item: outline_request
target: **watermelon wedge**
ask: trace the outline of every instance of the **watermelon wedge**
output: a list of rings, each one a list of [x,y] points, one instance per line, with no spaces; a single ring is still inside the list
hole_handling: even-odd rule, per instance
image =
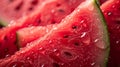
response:
[[[33,11],[35,12],[27,16],[25,16],[16,21],[11,21],[5,28],[4,26],[4,30],[2,29],[0,29],[0,32],[3,32],[1,33],[0,34],[0,40],[1,38],[0,43],[3,43],[1,44],[2,46],[4,42],[4,46],[5,47],[1,48],[0,47],[1,53],[5,51],[2,50],[7,47],[7,43],[11,42],[13,42],[9,44],[9,46],[12,45],[16,46],[17,39],[16,32],[18,30],[25,27],[35,26],[44,25],[48,25],[52,23],[54,23],[53,20],[54,18],[56,22],[57,21],[56,23],[59,23],[64,17],[72,12],[83,0],[79,1],[80,0],[73,0],[75,1],[71,0],[67,0],[69,1],[63,0],[59,0],[61,1],[55,0],[51,0],[43,2],[39,8],[39,10]],[[11,51],[13,52],[9,51],[13,54],[15,54],[13,53],[17,51]],[[4,41],[4,38],[8,38],[7,42],[5,39]],[[6,54],[5,55],[1,55],[2,57],[3,58],[4,58]],[[58,12],[62,10],[63,10],[65,11],[61,13],[62,12]],[[9,37],[9,36],[13,36],[14,34],[14,37],[10,38]],[[51,13],[52,10],[56,12]],[[17,46],[17,48],[21,48],[19,47]],[[49,10],[47,9],[48,7],[49,9]],[[8,37],[5,37],[6,36]]]
[[[1,17],[0,17],[2,21],[0,24],[4,24],[5,27],[7,23],[7,22],[5,23],[4,21],[10,21],[8,22],[9,24],[13,17],[13,20],[20,18],[22,16],[26,16],[26,13],[29,17],[29,13],[31,16],[31,13],[34,14],[35,18],[37,15],[37,20],[40,20],[41,24],[41,25],[45,25],[50,24],[59,23],[65,16],[69,14],[83,1],[85,0],[73,0],[75,1],[69,0],[44,0],[46,1],[42,0],[37,0],[34,1],[38,1],[38,5],[34,6],[36,5],[31,5],[31,0],[24,1],[20,0],[18,0],[14,2],[8,5],[11,5],[9,6],[4,5],[4,3],[10,3],[6,1],[2,1],[0,4],[2,5],[1,7],[0,14]],[[19,5],[19,1],[21,5],[21,1],[22,3],[22,4],[19,10],[17,11],[14,9]],[[43,7],[44,3],[49,2],[51,1],[55,1],[54,2],[47,4],[46,5],[43,9]],[[28,11],[29,7],[30,8],[33,7],[36,9],[33,11]],[[36,22],[36,20],[32,20],[31,22]],[[2,6],[6,6],[6,8],[3,8]],[[12,9],[10,7],[16,7]],[[40,5],[39,2],[39,1],[40,1]],[[41,3],[42,1],[42,5]],[[41,8],[42,6],[42,10]]]
[[[48,25],[44,27],[40,26],[35,26],[23,28],[17,31],[17,45],[20,47],[18,48],[24,47],[28,44],[26,43],[29,43],[41,37],[42,37],[49,32],[52,28],[56,26],[55,24],[53,25]],[[24,35],[23,36],[23,34],[24,34]]]
[[[104,20],[96,0],[87,0],[84,2],[75,9],[77,10],[74,11],[68,16],[59,24],[55,27],[50,30],[46,35],[32,42],[27,46],[23,48],[14,55],[5,59],[1,59],[0,62],[0,67],[14,67],[12,66],[20,67],[21,66],[26,67],[103,67],[106,65],[106,61],[108,57],[109,45],[107,31],[106,26],[104,22]],[[86,8],[89,7],[91,8]]]
[[[110,44],[111,48],[109,61],[108,66],[109,67],[120,67],[120,0],[108,0],[108,1],[104,3],[101,7],[102,10],[104,14],[105,18],[107,22],[108,28],[110,35]]]
[[[26,43],[28,43],[36,39],[41,36],[42,36],[42,35],[44,31],[43,30],[38,29],[41,27],[33,27],[35,28],[31,27],[30,28],[26,28],[22,29],[17,32],[17,38],[19,39],[17,39],[19,43],[17,44],[22,47],[26,45]],[[102,3],[106,1],[107,0],[100,0],[100,3]],[[71,9],[65,9],[65,11],[69,13],[69,11],[67,11]],[[33,30],[33,32],[32,33],[28,33],[32,30]],[[37,32],[38,30],[41,31],[43,31],[41,34],[41,32]],[[70,5],[66,5],[65,3],[66,6],[66,7]],[[74,1],[77,2],[77,1],[78,0]],[[64,5],[64,2],[63,4],[61,5]],[[58,20],[60,21],[59,18]],[[24,36],[23,34],[24,32]],[[62,0],[61,1],[62,3]],[[72,2],[72,1],[71,0],[71,2]],[[49,5],[49,7],[50,7],[50,6]],[[52,7],[53,7],[53,6],[52,5]],[[56,9],[56,8],[55,7],[55,9]],[[45,11],[45,10],[44,9],[44,11]],[[63,14],[63,16],[64,16],[64,15]],[[44,17],[44,16],[43,15],[43,17]],[[48,22],[49,22],[49,21],[48,20]],[[50,24],[50,26],[51,26],[51,25]],[[32,28],[33,28],[34,29],[32,29]],[[43,27],[43,29],[44,29],[44,28]],[[26,37],[27,36],[29,37]]]

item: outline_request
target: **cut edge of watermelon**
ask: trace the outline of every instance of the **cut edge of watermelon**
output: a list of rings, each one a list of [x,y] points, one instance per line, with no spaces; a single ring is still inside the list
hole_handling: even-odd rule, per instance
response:
[[[108,62],[108,60],[110,49],[110,42],[109,38],[108,28],[106,22],[106,21],[103,14],[101,9],[100,8],[100,2],[99,4],[98,0],[94,0],[96,4],[95,4],[97,8],[95,9],[98,9],[99,14],[101,18],[100,18],[103,25],[104,34],[106,34],[102,36],[105,37],[103,39],[105,42],[107,47],[106,48],[106,52],[104,52],[109,54],[105,54],[105,61],[103,61],[104,63],[102,67],[106,67]],[[107,33],[108,35],[106,35]]]
[[[1,18],[0,20],[0,26],[5,27],[8,25],[5,20],[4,22]]]
[[[19,51],[21,47],[19,43],[19,42],[18,38],[19,40],[18,35],[18,33],[16,31],[16,46]]]

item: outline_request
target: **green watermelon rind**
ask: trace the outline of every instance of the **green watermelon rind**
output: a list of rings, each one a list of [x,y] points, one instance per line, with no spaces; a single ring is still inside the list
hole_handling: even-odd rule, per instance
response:
[[[98,10],[99,14],[101,18],[100,18],[104,28],[103,27],[104,31],[104,34],[106,34],[102,36],[105,37],[103,39],[106,44],[106,48],[105,51],[106,51],[105,54],[106,52],[105,59],[103,67],[106,67],[108,62],[108,60],[110,49],[110,42],[109,37],[108,28],[106,22],[106,21],[102,12],[100,8],[100,6],[98,0],[94,0],[95,2],[96,7]]]
[[[1,19],[0,20],[0,26],[5,27],[9,24]]]
[[[16,46],[18,50],[20,50],[21,46],[19,42],[18,32],[16,32]]]

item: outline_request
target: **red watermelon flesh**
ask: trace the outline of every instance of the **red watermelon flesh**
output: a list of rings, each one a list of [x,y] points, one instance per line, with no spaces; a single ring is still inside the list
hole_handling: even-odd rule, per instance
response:
[[[44,22],[40,19],[44,17],[45,19],[43,20],[46,20],[45,16],[46,17],[48,17],[50,14],[51,17],[50,18],[54,16],[57,16],[54,18],[58,18],[55,20],[61,21],[63,17],[64,17],[70,13],[73,11],[71,10],[74,10],[80,2],[82,2],[82,0],[80,1],[74,0],[75,1],[71,0],[66,1],[68,0],[60,0],[62,1],[54,0],[50,0],[52,1],[47,1],[42,4],[39,8],[40,10],[35,11],[35,13],[33,13],[28,16],[26,16],[16,21],[11,21],[11,22],[8,26],[3,29],[5,30],[3,31],[8,31],[7,34],[4,32],[4,33],[3,35],[1,32],[0,37],[3,37],[2,40],[0,42],[4,42],[5,45],[9,40],[9,42],[13,42],[12,40],[14,40],[17,38],[10,39],[7,41],[4,40],[5,36],[9,35],[13,35],[14,34],[15,37],[16,35],[16,33],[15,32],[19,29],[30,26],[46,25],[47,25],[50,23],[48,21],[44,21],[49,23],[43,23]],[[57,14],[58,9],[60,9],[60,8],[66,11],[65,12],[64,14],[59,13],[59,11]],[[55,13],[51,13],[51,10],[55,10],[56,12]],[[46,8],[50,8],[50,10],[46,10]],[[53,20],[49,20],[49,21],[53,23]],[[9,33],[12,32],[13,34]],[[14,43],[15,42],[17,41],[14,41]],[[14,50],[13,53],[15,52]],[[7,38],[9,38],[8,36]],[[70,7],[72,8],[69,8]]]
[[[99,0],[101,5],[108,0]]]
[[[3,20],[3,23],[7,22],[8,23],[13,20],[16,20],[26,15],[28,15],[35,11],[36,10],[38,10],[38,7],[41,6],[41,2],[42,3],[47,0],[1,0],[0,5],[0,18],[2,22]]]
[[[36,17],[37,16],[39,17],[36,19],[41,21],[41,25],[45,25],[50,24],[59,23],[65,16],[69,14],[83,1],[85,0],[53,0],[55,1],[51,3],[46,5],[45,7],[41,9],[37,8],[38,9],[33,12],[33,13]],[[31,21],[33,22],[37,21],[35,20],[36,21]],[[20,14],[21,15],[19,12],[18,15]],[[6,14],[5,16],[7,16]],[[40,18],[39,16],[40,14]],[[35,14],[36,12],[36,15]]]
[[[41,36],[41,35],[38,35],[38,34],[43,34],[43,32],[39,32],[37,33],[38,30],[39,30],[40,27],[35,27],[33,28],[33,27],[30,27],[30,28],[24,28],[24,29],[22,29],[17,32],[17,38],[18,38],[19,45],[22,47],[22,46],[25,46],[26,45],[26,43],[28,43],[38,38],[39,36]],[[102,3],[105,2],[106,0],[100,0],[100,3]],[[29,33],[32,30],[34,31],[32,33]],[[69,9],[65,9],[67,13],[67,10],[69,10]],[[40,31],[43,31],[43,30],[40,30]],[[69,6],[68,4],[67,6]],[[36,32],[37,34],[35,34]],[[28,36],[27,38],[26,36]],[[24,33],[24,36],[23,33]],[[49,6],[50,7],[50,5]],[[61,18],[63,18],[61,17]],[[77,1],[76,1],[77,2]],[[60,5],[60,4],[59,5]],[[63,4],[62,4],[63,5]],[[66,4],[65,4],[66,5]],[[47,10],[46,10],[47,11]],[[59,20],[60,21],[60,20]],[[50,25],[51,26],[51,25]],[[35,28],[36,28],[36,29]],[[44,28],[43,29],[44,29]]]
[[[42,22],[41,25],[45,25],[53,23],[59,23],[65,16],[69,14],[83,1],[85,0],[73,0],[75,1],[71,0],[59,0],[61,1],[55,0],[57,1],[53,0],[56,1],[52,3],[47,5],[42,9],[36,8],[37,10],[32,12],[35,12],[33,13],[38,12],[36,15],[37,17],[37,15],[41,15],[41,17],[38,16],[38,20],[41,19],[40,21]],[[26,8],[25,6],[25,9],[23,6],[23,10],[24,8],[27,12],[28,9],[26,9],[30,6],[28,4],[27,7],[25,3]],[[7,25],[3,22],[0,23],[4,25],[4,24]],[[13,15],[17,15],[15,14],[9,13],[12,14],[10,16]],[[22,15],[21,13],[17,13],[19,16],[19,14]],[[9,17],[5,19],[9,19],[8,20],[10,19],[9,16],[8,16]],[[4,21],[4,18],[0,20]],[[14,13],[16,12],[12,11],[10,11]],[[2,13],[2,12],[0,13],[5,14],[7,13]],[[24,12],[26,11],[22,11],[20,12]],[[1,15],[3,18],[4,16]],[[10,4],[13,5],[15,4]],[[4,8],[2,9],[4,10]],[[6,11],[2,11],[4,12]],[[31,11],[30,13],[32,13]],[[4,15],[6,16],[8,15],[6,15]]]
[[[85,0],[58,0],[60,1],[56,1],[51,4],[46,5],[46,7],[45,8],[41,10],[42,11],[38,13],[41,13],[41,25],[44,26],[45,25],[58,23],[65,17],[73,11],[80,3],[84,1]]]
[[[17,31],[17,46],[18,44],[19,48],[24,47],[28,44],[26,43],[30,43],[30,42],[35,40],[39,38],[44,36],[45,34],[49,32],[51,28],[55,27],[57,25],[53,24],[55,25],[48,25],[44,27],[40,26],[35,26],[23,28]]]
[[[15,54],[13,53],[19,49],[16,47],[16,35],[13,33],[15,33],[15,29],[11,31],[8,29],[4,30],[6,29],[1,29],[0,32],[0,59],[3,58],[7,57],[13,54]]]
[[[11,55],[15,53],[19,48],[18,44],[17,46],[16,32],[18,30],[25,27],[34,26],[38,26],[39,24],[39,20],[38,20],[35,19],[41,16],[35,16],[37,17],[33,16],[29,16],[27,17],[26,15],[25,17],[18,20],[16,21],[20,23],[17,23],[14,21],[11,22],[8,26],[1,29],[0,30],[0,46],[2,46],[2,48],[0,48],[0,55],[1,53],[0,58],[3,58],[7,55]],[[44,5],[43,4],[41,8],[43,8],[45,5],[46,4],[53,2],[54,1],[49,1],[51,2],[45,2]],[[7,47],[7,50],[9,49],[9,53],[8,50],[7,53],[4,53],[4,49],[5,51]],[[36,20],[36,22],[31,22],[34,21],[35,21]]]
[[[110,44],[111,42],[110,47],[111,45],[110,57],[108,65],[108,67],[120,67],[120,0],[110,0],[108,1],[101,6],[102,11],[103,11],[105,18],[107,22],[108,27],[110,35]]]
[[[105,24],[103,23],[104,21],[102,17],[101,11],[99,9],[96,0],[88,0],[83,3],[72,13],[68,16],[59,24],[55,27],[51,29],[49,33],[48,33],[43,37],[32,42],[27,46],[23,48],[14,55],[5,59],[1,59],[0,62],[0,67],[14,67],[12,66],[20,67],[21,65],[24,67],[29,67],[27,66],[36,67],[104,67],[107,57],[108,53],[108,49],[109,49],[107,32]],[[86,8],[89,7],[91,8]]]

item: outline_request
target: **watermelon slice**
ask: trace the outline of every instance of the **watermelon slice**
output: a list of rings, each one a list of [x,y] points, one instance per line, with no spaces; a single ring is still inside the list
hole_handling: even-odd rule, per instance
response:
[[[36,39],[40,36],[43,36],[40,34],[44,34],[43,33],[45,31],[39,29],[39,27],[36,27],[36,30],[34,26],[34,28],[32,27],[28,28],[26,28],[18,31],[17,34],[17,38],[19,39],[17,39],[19,43],[19,46],[23,47],[27,44],[25,43],[28,43]],[[107,0],[100,0],[100,3],[102,3],[106,1]],[[69,7],[69,9],[65,9],[65,11],[69,13],[69,11],[67,11],[71,9]],[[32,30],[35,32],[30,33],[28,33]],[[41,33],[42,32],[38,32],[37,34],[38,29],[40,31],[44,31]],[[66,5],[65,3],[66,7],[70,5]],[[56,7],[57,6],[53,6],[51,7]],[[77,1],[78,0],[74,1],[77,2]],[[63,5],[65,4],[64,3],[62,4]],[[59,18],[58,21],[60,21]],[[49,22],[48,20],[47,24]],[[58,17],[61,18],[63,17]],[[24,36],[23,34],[24,32]],[[62,0],[61,1],[62,3]],[[50,6],[49,5],[49,7],[50,7]],[[55,9],[56,9],[57,8],[55,8]],[[44,9],[44,11],[45,11],[45,10]],[[47,10],[46,9],[46,11],[47,11]],[[58,15],[59,15],[59,14],[58,13]],[[63,14],[63,16],[64,16],[64,15]],[[43,15],[43,17],[44,17],[44,16]],[[33,28],[34,29],[32,29],[32,28]],[[38,36],[38,34],[39,34],[39,35]],[[29,37],[26,37],[27,36]]]
[[[34,11],[30,11],[29,13],[28,9],[32,7],[33,9],[34,5],[32,4],[31,6],[31,0],[24,1],[22,0],[16,0],[15,2],[8,4],[11,6],[8,6],[5,8],[2,7],[7,5],[4,4],[6,3],[10,3],[6,1],[2,1],[0,4],[3,6],[1,6],[0,15],[2,17],[0,17],[2,20],[2,21],[6,20],[4,21],[11,21],[13,17],[13,20],[17,19],[23,15],[27,13],[28,17],[29,16],[28,14],[32,15],[30,14],[33,13],[35,17],[38,16],[37,19],[38,20],[41,22],[41,25],[45,25],[53,23],[59,23],[65,16],[69,14],[83,1],[85,0],[73,0],[75,1],[69,0],[58,0],[60,1],[56,0],[48,0],[44,2],[44,0],[39,0],[35,0],[35,1],[39,1],[37,2],[39,3],[39,2],[40,1],[40,4],[39,6],[39,4],[38,5],[39,7],[36,6],[35,10]],[[44,3],[47,2],[50,1],[55,1],[51,3],[46,5],[45,7],[41,9],[42,5],[43,6],[43,1]],[[19,5],[20,7],[19,3],[20,5],[21,3],[21,7],[19,8],[20,9],[16,11],[15,8]],[[4,23],[1,22],[0,24],[4,24],[4,27],[7,23],[4,22]],[[36,22],[36,20],[32,20],[34,21],[30,21],[32,22]],[[10,7],[16,7],[12,9]],[[9,18],[4,18],[7,17]],[[41,3],[42,1],[42,4]]]
[[[101,6],[101,8],[104,14],[105,18],[107,22],[108,27],[110,35],[110,44],[111,42],[110,47],[111,45],[110,57],[108,67],[120,67],[120,0],[110,0],[108,1]]]
[[[22,17],[23,16],[31,14],[33,12],[38,9],[39,6],[41,6],[41,3],[45,2],[47,0],[24,0],[26,1],[22,0],[1,0],[0,5],[0,9],[1,7],[0,12],[0,24],[6,25],[8,23],[13,20],[16,20]]]
[[[81,4],[75,11],[68,16],[59,24],[55,27],[51,29],[49,33],[48,33],[43,37],[34,41],[29,44],[24,48],[23,48],[14,55],[5,59],[1,59],[0,62],[0,67],[14,67],[12,66],[21,67],[19,66],[28,67],[104,67],[108,56],[109,46],[107,31],[106,26],[103,19],[101,12],[99,9],[98,5],[96,0],[87,0]],[[91,8],[86,8],[89,7]]]
[[[44,27],[40,26],[35,26],[23,28],[17,31],[17,46],[18,44],[19,48],[24,47],[28,44],[26,43],[30,43],[30,42],[35,40],[41,37],[42,37],[51,30],[51,28],[55,27],[57,25],[53,24],[55,25],[48,25]],[[24,34],[24,35],[23,36],[23,34]]]
[[[14,52],[18,50],[18,48],[17,50],[15,43],[16,45],[16,38],[14,34],[16,32],[14,30],[12,31],[1,29],[0,32],[0,37],[1,35],[0,40],[0,59],[6,57],[10,56],[10,55],[14,54]]]
[[[12,44],[8,44],[10,45],[8,46],[13,45],[13,43],[16,43],[15,37],[16,37],[16,32],[17,30],[25,27],[34,26],[43,25],[47,25],[53,23],[53,17],[57,22],[58,24],[62,19],[63,18],[74,10],[78,5],[79,4],[84,0],[78,1],[80,0],[73,0],[75,1],[71,0],[67,0],[69,1],[63,0],[59,0],[61,1],[55,0],[51,0],[49,1],[45,1],[44,4],[43,2],[39,8],[39,10],[33,11],[35,12],[31,14],[20,19],[16,21],[11,21],[9,25],[3,29],[0,29],[1,32],[4,32],[2,33],[0,33],[0,38],[1,38],[0,42],[3,43],[4,43],[4,45],[3,49],[7,47],[6,44],[10,42],[12,42]],[[65,11],[64,12],[63,15],[60,11],[59,13],[59,9],[61,12],[61,9]],[[13,36],[10,40],[9,36],[11,36],[14,35],[14,38]],[[4,38],[8,38],[7,42],[5,39],[4,41]],[[52,13],[51,12],[52,10],[56,11]],[[12,51],[13,54],[15,51]],[[2,55],[0,56],[4,56],[6,55]],[[21,47],[16,46],[19,48]],[[46,9],[49,8],[49,10]],[[2,43],[1,45],[3,45]],[[3,52],[2,50],[1,52]],[[5,37],[6,36],[8,37]]]

